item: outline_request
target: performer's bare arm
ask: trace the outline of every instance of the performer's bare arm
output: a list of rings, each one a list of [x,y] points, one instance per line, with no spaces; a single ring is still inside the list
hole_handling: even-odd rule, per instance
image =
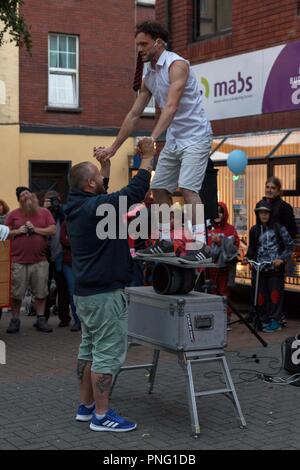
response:
[[[179,106],[180,100],[184,91],[189,74],[189,66],[186,62],[182,61],[176,61],[172,63],[169,69],[169,77],[170,85],[166,104],[161,113],[158,121],[152,132],[151,136],[155,140],[168,128],[172,121],[177,111]]]
[[[111,146],[106,148],[99,147],[94,150],[94,154],[99,161],[104,158],[109,158],[113,157],[116,152],[125,140],[129,137],[136,127],[137,123],[145,108],[150,100],[152,95],[143,82],[142,86],[141,91],[135,101],[133,106],[125,118],[123,122],[117,137]]]

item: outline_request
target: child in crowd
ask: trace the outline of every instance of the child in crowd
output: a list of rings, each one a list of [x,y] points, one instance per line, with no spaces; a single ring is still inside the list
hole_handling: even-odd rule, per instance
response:
[[[257,203],[255,210],[257,220],[255,225],[250,229],[249,240],[249,247],[243,262],[245,265],[250,259],[259,263],[266,262],[271,263],[260,271],[257,304],[257,314],[262,326],[262,331],[269,333],[275,332],[281,330],[281,322],[284,287],[285,263],[291,255],[293,247],[293,241],[286,228],[280,224],[271,222],[272,210],[272,205],[266,200],[262,200]],[[253,269],[253,286],[255,283],[256,271]]]
[[[228,209],[225,203],[219,201],[218,206],[218,217],[213,220],[211,229],[208,233],[208,244],[211,248],[211,250],[213,261],[219,268],[208,268],[208,277],[215,284],[216,294],[224,296],[228,299],[230,298],[230,287],[234,287],[237,258],[240,241],[236,230],[233,225],[229,224],[228,221],[229,214]],[[231,309],[227,308],[228,318],[231,314]]]

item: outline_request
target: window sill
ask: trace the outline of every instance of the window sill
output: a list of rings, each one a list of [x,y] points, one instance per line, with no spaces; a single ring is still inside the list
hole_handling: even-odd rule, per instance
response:
[[[142,115],[141,114],[141,118],[145,117],[150,118],[148,117],[155,118],[156,114],[154,110],[154,112],[152,111],[144,111]]]
[[[83,108],[79,107],[70,108],[55,106],[50,106],[46,105],[44,109],[46,110],[44,111],[50,112],[69,113],[81,113],[83,110]]]
[[[144,0],[145,1],[141,0],[137,0],[136,5],[138,6],[149,7],[154,8],[155,6],[155,0],[150,1]]]
[[[201,36],[194,38],[190,45],[193,45],[198,44],[204,41],[208,41],[216,39],[220,39],[220,38],[232,35],[232,29],[230,29],[226,31],[222,31],[214,33]]]

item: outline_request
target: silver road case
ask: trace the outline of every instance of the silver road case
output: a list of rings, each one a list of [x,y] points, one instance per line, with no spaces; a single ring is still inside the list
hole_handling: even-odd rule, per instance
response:
[[[192,292],[186,295],[162,295],[155,293],[152,287],[134,287],[126,289],[129,303],[129,325],[128,334],[143,341],[174,351],[187,351],[225,348],[227,339],[227,327],[226,304],[223,297],[204,293]]]

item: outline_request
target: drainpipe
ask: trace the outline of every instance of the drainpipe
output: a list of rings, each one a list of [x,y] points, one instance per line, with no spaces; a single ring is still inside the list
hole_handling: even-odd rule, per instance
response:
[[[172,28],[171,30],[172,22],[172,0],[165,0],[165,26],[169,33],[168,50],[172,51]]]

